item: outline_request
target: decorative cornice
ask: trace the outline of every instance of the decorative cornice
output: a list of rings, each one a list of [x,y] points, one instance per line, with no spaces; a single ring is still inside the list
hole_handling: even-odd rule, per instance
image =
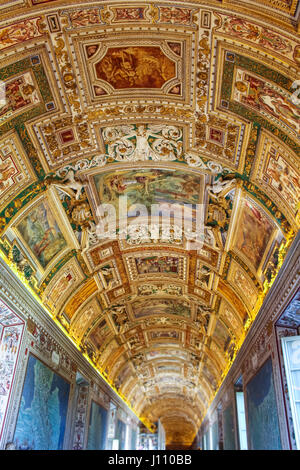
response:
[[[99,375],[78,350],[53,321],[50,316],[45,310],[30,294],[15,275],[11,271],[6,265],[2,259],[0,259],[0,292],[2,297],[11,309],[19,315],[26,321],[30,317],[35,319],[66,351],[76,363],[81,373],[87,376],[92,381],[99,384],[104,393],[109,395],[113,403],[123,409],[126,408],[126,412],[133,418],[137,419],[133,413]]]
[[[299,287],[300,249],[300,232],[299,232],[291,247],[281,268],[278,275],[266,296],[259,312],[251,326],[245,340],[236,356],[236,358],[210,406],[204,419],[202,425],[207,421],[208,417],[214,413],[224,394],[227,389],[234,384],[241,374],[241,366],[248,357],[250,351],[266,326],[271,323],[273,325],[287,306]]]

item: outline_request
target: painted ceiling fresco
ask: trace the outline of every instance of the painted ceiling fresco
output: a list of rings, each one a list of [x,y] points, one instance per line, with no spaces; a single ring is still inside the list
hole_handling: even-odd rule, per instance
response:
[[[295,0],[234,1],[148,2],[130,2],[130,7],[119,2],[75,1],[71,5],[59,0],[4,0],[0,6],[0,79],[5,83],[6,97],[0,108],[0,254],[85,356],[143,421],[150,427],[159,417],[165,427],[168,443],[181,442],[190,443],[247,334],[281,265],[300,224],[299,101],[294,82],[299,79],[300,49]],[[98,237],[99,203],[111,204],[118,213],[120,198],[125,196],[132,211],[129,218],[132,223],[141,204],[148,208],[161,202],[189,204],[188,218],[194,223],[194,204],[204,207],[203,246],[191,248],[188,237],[180,237],[175,228],[164,237],[156,240],[146,223],[131,225],[125,237]]]

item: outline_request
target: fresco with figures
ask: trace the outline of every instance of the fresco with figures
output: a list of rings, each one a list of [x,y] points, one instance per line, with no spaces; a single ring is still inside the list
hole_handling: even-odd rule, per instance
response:
[[[125,48],[110,48],[104,57],[95,66],[97,78],[104,80],[117,89],[130,88],[161,88],[163,84],[175,76],[175,64],[167,57],[163,53],[160,48],[150,47],[133,46]]]
[[[27,243],[29,247],[43,268],[46,268],[50,261],[62,250],[67,247],[67,243],[55,219],[47,202],[46,201],[41,203],[35,208],[19,223],[17,227],[23,240]]]
[[[250,201],[245,200],[242,209],[240,224],[236,236],[236,249],[246,257],[254,267],[257,270],[261,262],[267,246],[274,231],[274,227],[270,220],[266,216],[263,210],[261,210],[253,205]]]

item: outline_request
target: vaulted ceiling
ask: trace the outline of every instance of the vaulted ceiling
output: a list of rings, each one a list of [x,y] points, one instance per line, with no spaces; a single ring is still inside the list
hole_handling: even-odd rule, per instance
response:
[[[281,265],[300,223],[299,208],[299,81],[300,47],[296,0],[233,1],[149,2],[128,2],[41,0],[2,0],[0,7],[0,79],[5,82],[6,98],[0,109],[0,254],[30,289],[38,297],[54,320],[148,426],[160,418],[165,428],[168,442],[191,443],[198,427],[240,348]],[[181,239],[175,228],[165,237],[155,239],[145,220],[131,215],[131,225],[125,237],[119,226],[116,236],[100,237],[96,227],[101,217],[97,208],[101,203],[112,204],[118,215],[120,196],[126,196],[128,205],[136,209],[141,203],[148,209],[158,203],[198,204],[204,208],[204,243],[194,248],[186,236]],[[190,206],[189,219],[195,219],[194,206]]]

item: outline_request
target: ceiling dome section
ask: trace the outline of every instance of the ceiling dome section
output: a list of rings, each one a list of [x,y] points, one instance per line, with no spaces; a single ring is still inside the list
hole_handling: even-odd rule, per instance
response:
[[[7,0],[0,6],[0,78],[5,95],[0,112],[0,253],[70,339],[150,429],[159,418],[166,431],[167,443],[190,445],[207,410],[237,354],[279,270],[300,223],[299,150],[299,80],[300,49],[295,2],[233,2],[186,2],[151,4],[147,2],[73,2],[71,6],[60,0]]]

